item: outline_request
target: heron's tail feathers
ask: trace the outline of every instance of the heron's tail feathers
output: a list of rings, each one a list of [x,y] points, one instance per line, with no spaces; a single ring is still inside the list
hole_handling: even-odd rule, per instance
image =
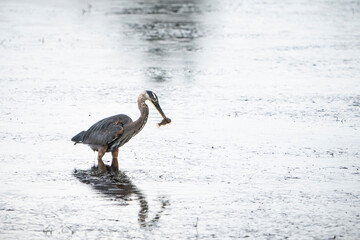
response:
[[[72,138],[71,141],[75,142],[75,143],[74,145],[78,143],[82,143],[83,142],[83,138],[86,132],[87,131],[83,131],[79,133]]]

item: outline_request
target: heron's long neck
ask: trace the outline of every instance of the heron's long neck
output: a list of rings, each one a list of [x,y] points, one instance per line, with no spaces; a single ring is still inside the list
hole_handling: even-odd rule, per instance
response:
[[[137,134],[145,125],[147,121],[149,113],[149,109],[147,105],[145,104],[145,100],[139,97],[138,101],[138,105],[140,112],[140,116],[134,123],[136,131]]]

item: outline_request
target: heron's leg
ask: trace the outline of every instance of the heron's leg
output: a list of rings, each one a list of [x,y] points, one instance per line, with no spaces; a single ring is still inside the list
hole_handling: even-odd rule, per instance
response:
[[[105,154],[107,149],[107,146],[105,146],[99,150],[98,153],[98,168],[104,173],[108,172],[107,171],[106,167],[103,161],[102,162],[102,158]]]
[[[118,161],[118,152],[119,152],[118,148],[116,149],[112,152],[112,162],[111,167],[113,171],[117,172],[119,170]]]

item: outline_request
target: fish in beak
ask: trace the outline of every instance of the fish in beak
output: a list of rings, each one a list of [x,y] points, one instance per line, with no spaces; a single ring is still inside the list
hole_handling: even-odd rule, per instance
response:
[[[163,125],[165,125],[171,122],[171,119],[166,117],[160,106],[158,102],[152,101],[152,103],[153,103],[155,107],[163,118],[163,120],[159,123],[158,124],[159,127]]]

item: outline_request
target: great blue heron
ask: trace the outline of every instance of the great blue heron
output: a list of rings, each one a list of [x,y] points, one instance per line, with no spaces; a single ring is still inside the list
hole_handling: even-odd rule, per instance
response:
[[[103,119],[91,126],[87,131],[83,131],[74,136],[71,140],[75,142],[75,144],[80,143],[89,145],[91,149],[98,152],[98,167],[103,173],[107,172],[107,169],[102,159],[106,152],[111,152],[112,154],[111,170],[118,171],[118,148],[126,143],[134,136],[142,130],[148,120],[149,111],[148,107],[144,101],[148,100],[152,102],[163,118],[162,122],[158,125],[164,125],[172,121],[166,117],[159,104],[158,98],[154,92],[150,91],[145,91],[138,96],[138,105],[141,115],[136,121],[132,121],[132,119],[126,115],[120,114]]]

